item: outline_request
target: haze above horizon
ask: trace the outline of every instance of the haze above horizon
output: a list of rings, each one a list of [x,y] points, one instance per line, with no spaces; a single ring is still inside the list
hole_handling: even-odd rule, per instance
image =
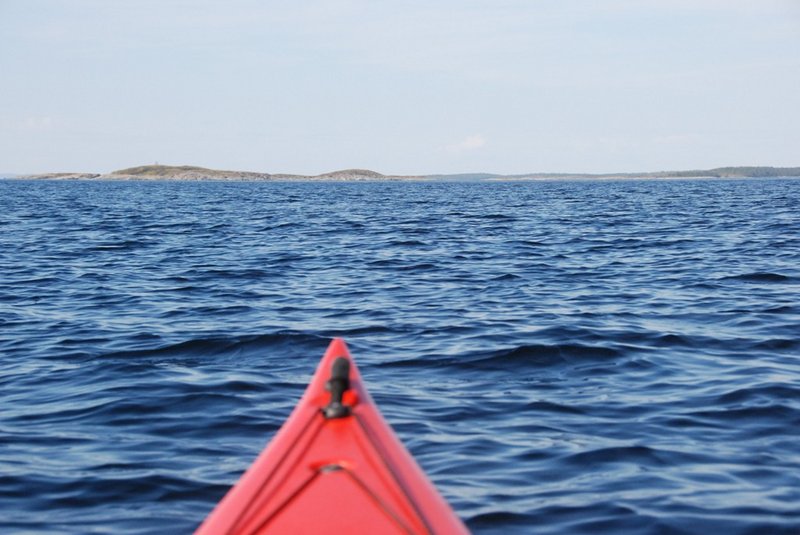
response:
[[[257,169],[309,175],[356,167],[400,174],[486,172],[505,174],[536,172],[593,173],[712,168],[724,165],[796,166],[800,98],[800,4],[791,0],[754,2],[740,0],[563,2],[551,3],[518,0],[379,3],[355,0],[293,2],[240,0],[223,4],[206,0],[111,2],[96,0],[3,0],[0,4],[0,73],[0,170],[17,173],[64,171],[109,171],[148,162],[185,163],[219,169]]]

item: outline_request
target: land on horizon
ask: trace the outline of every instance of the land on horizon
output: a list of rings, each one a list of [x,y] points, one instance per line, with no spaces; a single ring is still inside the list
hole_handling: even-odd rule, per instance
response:
[[[165,180],[188,181],[219,180],[244,181],[354,181],[403,180],[498,181],[506,180],[635,179],[697,178],[745,178],[800,177],[800,167],[741,166],[735,167],[721,167],[703,170],[660,171],[633,173],[536,173],[513,174],[475,173],[403,175],[389,175],[365,169],[348,169],[316,175],[219,170],[187,165],[174,166],[154,164],[123,169],[107,173],[60,172],[40,174],[9,176],[9,178],[44,180]]]

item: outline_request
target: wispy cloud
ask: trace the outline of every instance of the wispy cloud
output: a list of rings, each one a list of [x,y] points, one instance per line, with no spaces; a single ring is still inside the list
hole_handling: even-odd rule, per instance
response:
[[[53,117],[49,116],[44,116],[32,115],[15,118],[0,118],[0,131],[4,131],[8,133],[42,133],[52,131],[56,125]]]
[[[487,141],[481,134],[476,134],[467,137],[459,142],[445,146],[445,151],[452,153],[460,153],[477,150],[482,148],[486,145]]]
[[[53,117],[47,116],[32,116],[24,119],[21,126],[26,130],[31,131],[47,131],[52,129],[54,125]]]

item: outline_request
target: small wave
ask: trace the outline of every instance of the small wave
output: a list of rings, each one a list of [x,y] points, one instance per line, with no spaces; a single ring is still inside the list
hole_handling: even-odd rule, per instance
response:
[[[784,283],[793,281],[795,277],[792,277],[776,273],[768,272],[755,272],[751,273],[723,277],[721,280],[727,280],[748,282],[761,283]]]
[[[497,533],[507,533],[508,529],[514,527],[521,529],[530,529],[531,526],[540,523],[536,515],[511,512],[502,510],[483,513],[470,517],[465,521],[472,531],[483,533],[492,533],[491,528],[498,528]]]
[[[419,240],[395,240],[388,243],[389,246],[400,247],[415,247],[428,246],[429,244],[423,241]]]
[[[734,390],[721,395],[716,398],[715,403],[723,405],[738,404],[746,405],[751,404],[767,404],[772,403],[776,400],[789,399],[800,399],[800,388],[782,384],[771,384],[754,387],[745,387]]]
[[[604,361],[623,357],[622,353],[618,350],[606,347],[575,344],[549,345],[539,344],[528,344],[488,353],[481,353],[461,358],[452,363],[473,368],[522,369],[532,366],[545,367],[562,365],[570,363],[583,364],[594,361]]]
[[[271,225],[267,225],[259,229],[259,232],[267,232],[275,230],[283,230],[300,226],[299,222],[282,222]]]
[[[785,338],[773,338],[771,339],[763,340],[753,344],[754,348],[759,350],[778,351],[797,351],[800,347],[800,339],[793,338],[789,339]]]
[[[494,221],[516,221],[517,218],[508,214],[500,213],[493,213],[489,214],[460,214],[463,218],[468,219],[474,219]]]
[[[728,424],[735,423],[739,425],[746,426],[752,430],[753,426],[763,426],[768,424],[800,426],[800,410],[783,404],[774,400],[766,406],[751,406],[695,411],[684,414],[693,418]]]
[[[780,305],[767,308],[759,311],[759,312],[763,313],[772,314],[790,314],[797,313],[798,309],[797,306],[784,305]]]
[[[329,337],[340,337],[346,339],[351,339],[359,336],[381,334],[390,334],[399,332],[396,328],[381,324],[376,324],[372,325],[368,325],[346,329],[338,329],[325,332]]]
[[[388,268],[395,267],[401,264],[403,262],[399,259],[382,259],[380,260],[375,260],[367,262],[367,265],[371,267],[384,267]]]
[[[547,243],[542,241],[534,240],[515,240],[512,244],[519,247],[526,248],[537,248],[548,245]]]
[[[435,264],[427,262],[418,263],[407,265],[402,265],[395,267],[399,271],[403,271],[407,272],[414,271],[432,271],[440,268]]]
[[[311,346],[318,347],[329,341],[328,337],[305,333],[283,332],[273,334],[232,337],[216,337],[192,339],[151,349],[121,351],[106,353],[98,357],[105,359],[144,359],[155,358],[159,359],[180,358],[201,358],[235,353],[240,354],[244,352],[256,352],[268,349],[272,350],[283,347],[290,347],[294,351]]]
[[[117,242],[101,243],[88,248],[86,249],[89,251],[101,252],[106,251],[124,251],[143,248],[153,245],[153,242],[145,240],[122,240],[124,241]]]
[[[214,269],[206,271],[205,275],[210,279],[218,282],[227,278],[256,280],[267,278],[273,274],[270,270],[250,268],[244,268],[240,269]],[[273,260],[274,263],[288,263],[303,259],[304,257],[300,255],[287,255]]]
[[[497,276],[491,279],[491,281],[498,282],[516,280],[520,280],[524,278],[522,276],[511,273],[507,273],[502,275]]]
[[[711,459],[700,454],[663,450],[641,445],[626,445],[628,446],[604,447],[567,455],[561,458],[560,462],[568,465],[591,466],[596,469],[598,464],[605,464],[622,463],[650,467],[656,467],[669,466],[675,463],[707,462]]]
[[[574,406],[544,401],[534,401],[536,402],[531,402],[525,405],[525,410],[548,412],[559,414],[568,414],[581,415],[585,414],[585,411]]]

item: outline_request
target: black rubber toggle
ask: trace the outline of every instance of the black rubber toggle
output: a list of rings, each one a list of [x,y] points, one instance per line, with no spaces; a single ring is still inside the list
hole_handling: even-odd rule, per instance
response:
[[[348,359],[343,357],[338,357],[332,364],[330,379],[326,382],[326,389],[330,391],[331,395],[331,400],[329,404],[322,409],[323,415],[329,419],[346,417],[350,415],[350,407],[343,404],[342,400],[344,392],[350,388],[349,377],[350,367],[350,363]]]

